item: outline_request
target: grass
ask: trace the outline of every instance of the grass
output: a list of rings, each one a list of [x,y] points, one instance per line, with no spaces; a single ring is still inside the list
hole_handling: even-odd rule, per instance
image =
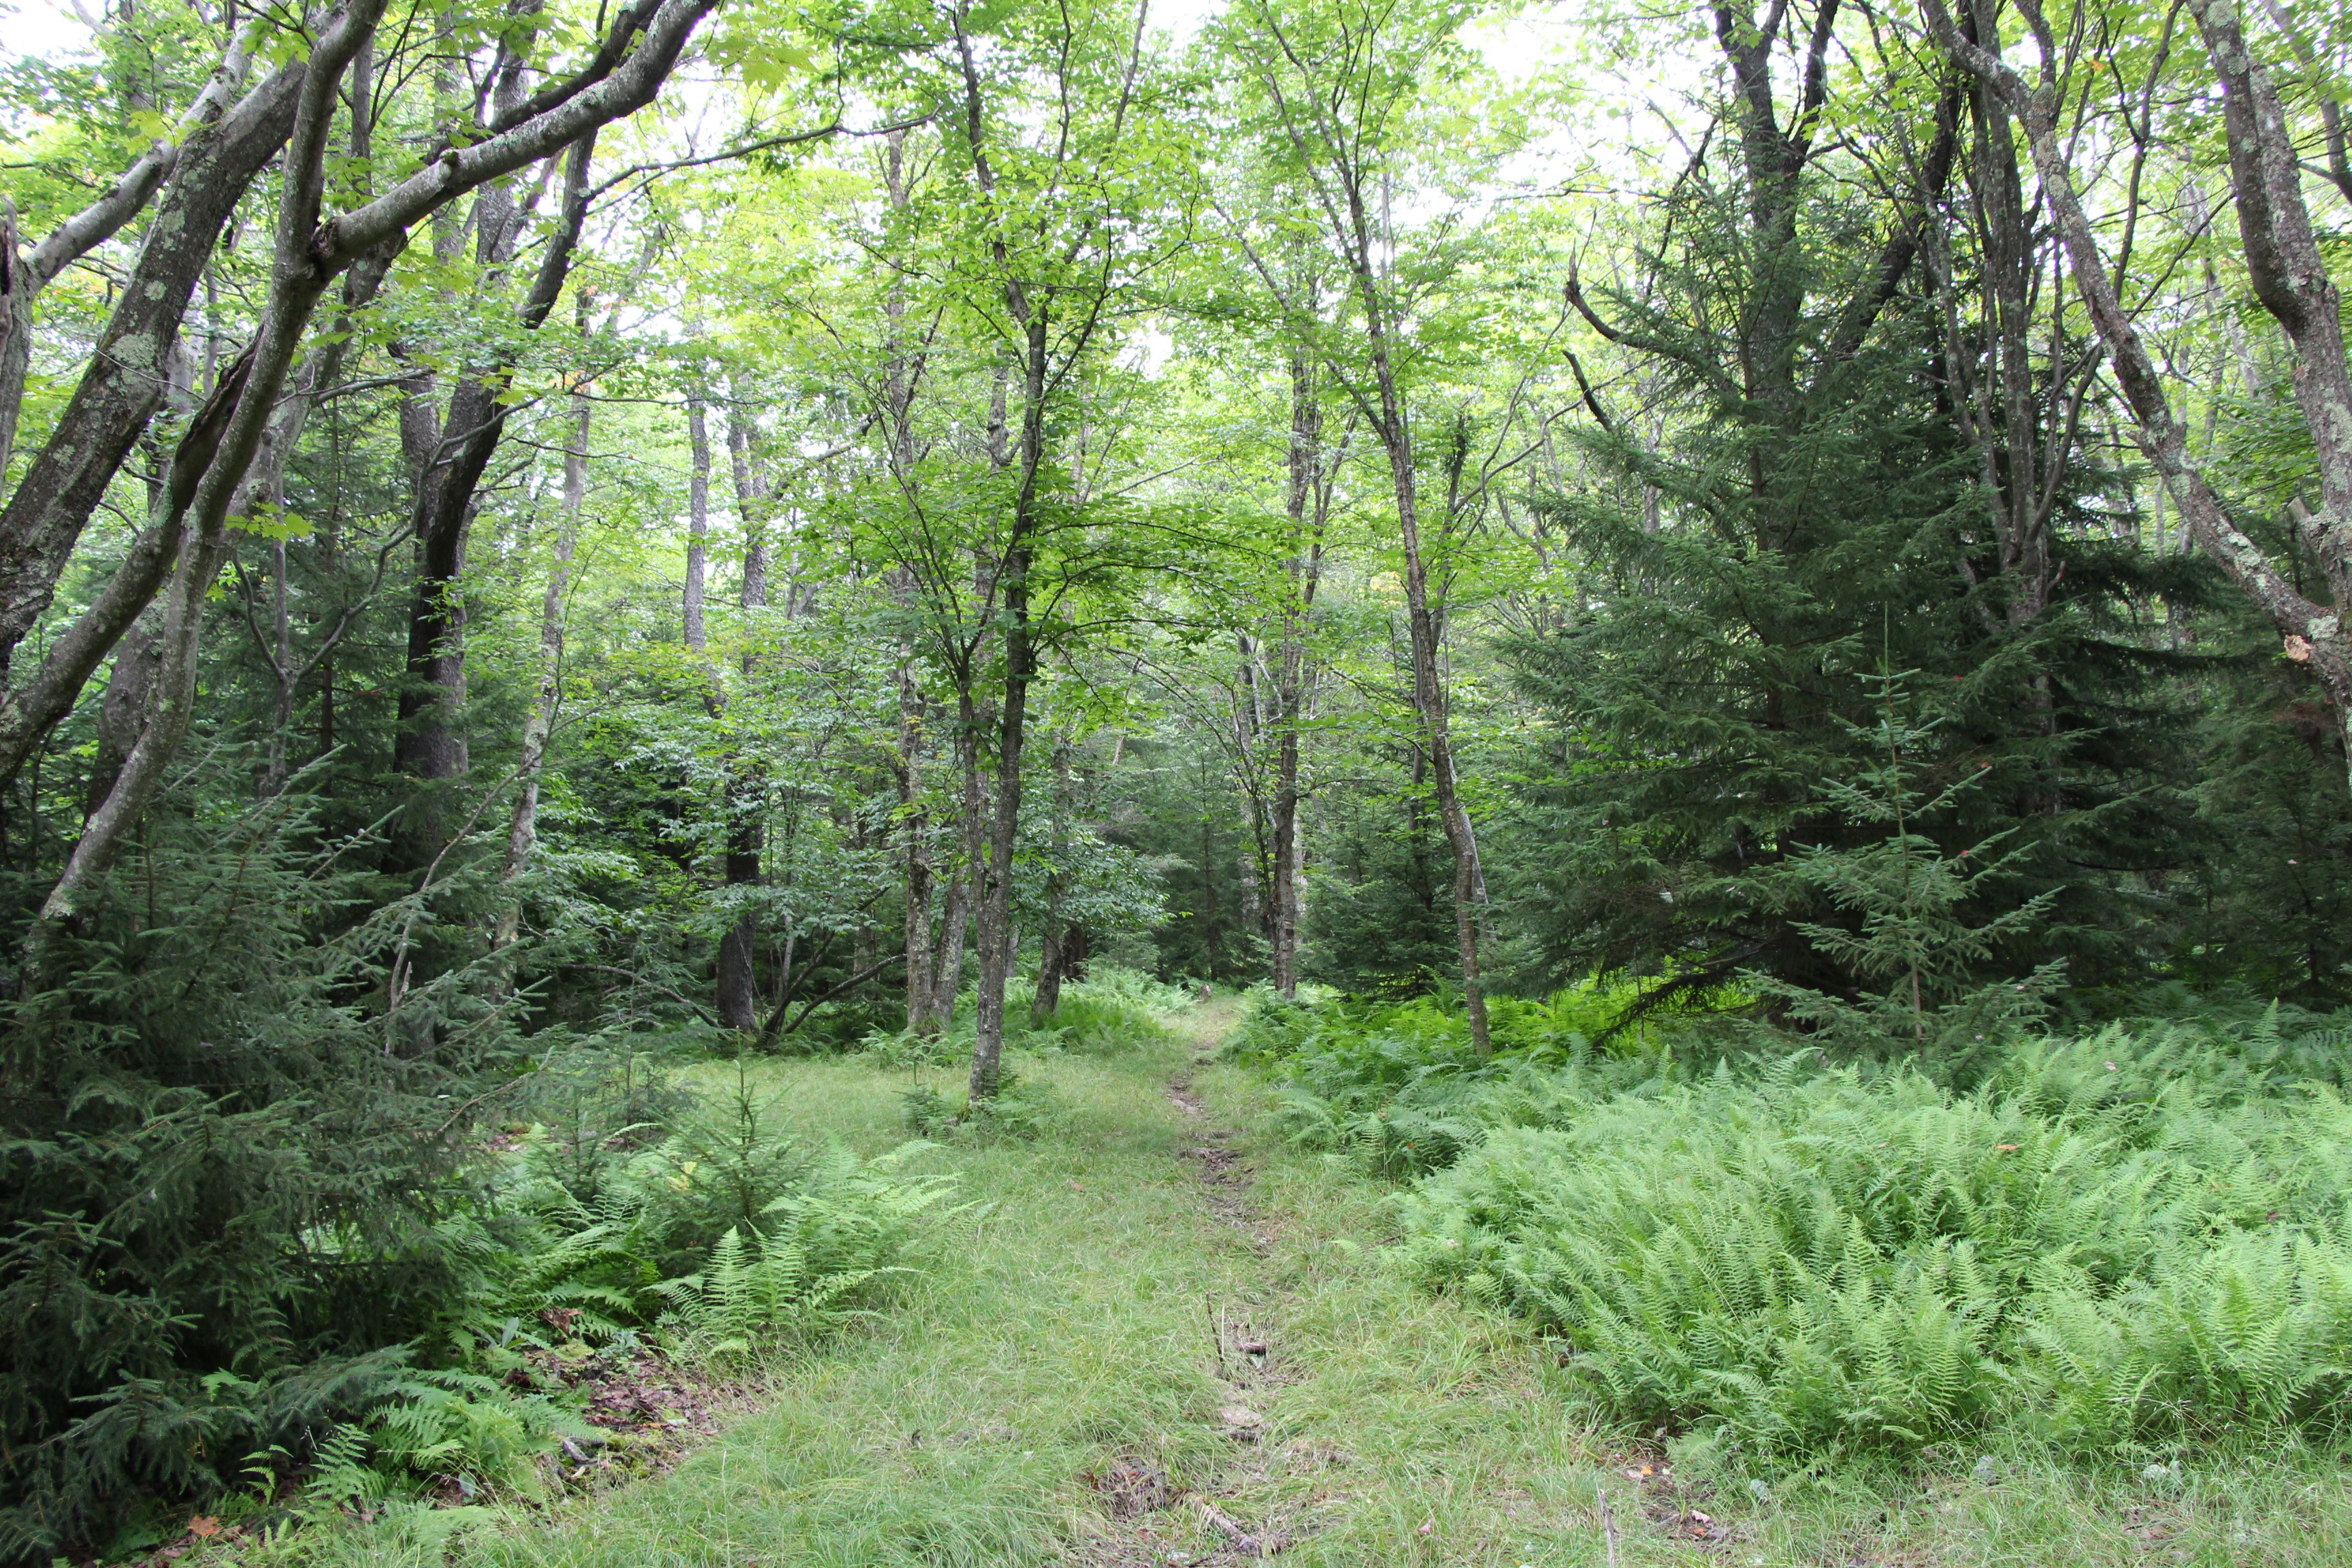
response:
[[[1276,1561],[1301,1568],[1605,1563],[1597,1496],[1609,1491],[1621,1564],[2329,1564],[2352,1561],[2352,1490],[2334,1454],[2278,1446],[2154,1476],[2063,1468],[2024,1451],[1931,1453],[1925,1469],[1780,1474],[1759,1497],[1690,1447],[1596,1426],[1544,1342],[1514,1319],[1417,1288],[1379,1256],[1398,1227],[1388,1190],[1285,1144],[1271,1126],[1264,1088],[1242,1068],[1194,1061],[1232,1019],[1217,1005],[1126,1055],[1047,1055],[1016,1064],[1063,1111],[1040,1140],[950,1146],[929,1158],[961,1176],[961,1197],[993,1206],[939,1238],[924,1276],[887,1316],[797,1362],[770,1366],[724,1430],[668,1475],[541,1510],[493,1511],[451,1542],[401,1545],[386,1531],[315,1531],[258,1562],[494,1568],[780,1568],[788,1564],[1140,1564],[1231,1559],[1226,1540],[1184,1504],[1115,1522],[1085,1479],[1128,1461],[1164,1472],[1244,1526],[1297,1537]],[[761,1068],[795,1119],[871,1153],[897,1143],[907,1074],[856,1058],[779,1062]],[[1185,1151],[1222,1127],[1254,1171],[1239,1224],[1221,1212]],[[1221,1383],[1212,1321],[1221,1314],[1265,1337],[1268,1365],[1250,1387]],[[1239,1402],[1264,1416],[1255,1445],[1228,1436],[1223,1410]],[[1687,1538],[1694,1507],[1731,1535],[1704,1545]],[[1166,1092],[1186,1077],[1207,1115],[1191,1118]]]

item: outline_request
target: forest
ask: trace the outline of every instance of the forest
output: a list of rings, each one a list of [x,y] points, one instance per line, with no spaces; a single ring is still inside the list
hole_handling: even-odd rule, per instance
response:
[[[2352,1543],[2352,361],[2334,267],[2352,261],[2352,5],[2326,0],[16,0],[0,41],[0,1563],[866,1564],[2343,1563]]]

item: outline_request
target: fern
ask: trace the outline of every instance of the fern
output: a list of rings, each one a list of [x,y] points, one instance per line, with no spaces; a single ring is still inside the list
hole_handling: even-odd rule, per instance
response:
[[[1521,1310],[1574,1344],[1577,1374],[1604,1405],[1639,1422],[1712,1422],[1757,1449],[1810,1456],[1855,1449],[1903,1452],[2010,1418],[2072,1445],[2128,1446],[2242,1426],[2330,1426],[2343,1419],[2352,1388],[2352,1113],[2329,1088],[2273,1085],[2244,1058],[2276,1047],[2257,1037],[2242,1054],[2159,1030],[2144,1042],[2115,1030],[2020,1051],[1978,1092],[1959,1095],[1915,1073],[1821,1072],[1798,1057],[1761,1068],[1598,1097],[1523,1090],[1530,1125],[1492,1121],[1476,1146],[1404,1198],[1405,1238],[1392,1256],[1419,1276]]]

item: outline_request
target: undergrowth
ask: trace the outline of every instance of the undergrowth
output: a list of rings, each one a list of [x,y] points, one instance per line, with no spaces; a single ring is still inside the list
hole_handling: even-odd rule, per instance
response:
[[[1930,1447],[1998,1430],[2077,1458],[2145,1462],[2191,1446],[2270,1431],[2338,1437],[2352,1406],[2352,1113],[2345,1100],[2344,1033],[2319,1019],[2233,1010],[2013,1042],[1960,1085],[1898,1061],[1828,1063],[1810,1049],[1681,1054],[1665,1039],[1603,1053],[1575,1034],[1541,1035],[1525,1021],[1559,1016],[1558,1000],[1498,1016],[1496,1057],[1482,1063],[1439,1007],[1260,1006],[1237,1047],[1275,1078],[1277,1123],[1293,1142],[1414,1185],[1398,1196],[1404,1235],[1390,1258],[1417,1279],[1507,1308],[1560,1337],[1575,1383],[1608,1415],[1641,1427],[1707,1433],[1728,1450],[1782,1464],[1870,1454],[1906,1462]]]
[[[744,1066],[719,1093],[696,1094],[635,1057],[588,1054],[537,1074],[525,1107],[538,1113],[484,1154],[473,1201],[440,1223],[438,1249],[467,1272],[457,1307],[433,1332],[380,1355],[320,1401],[312,1436],[255,1449],[244,1465],[245,1487],[196,1497],[219,1524],[274,1537],[291,1528],[368,1521],[377,1528],[437,1535],[460,1526],[476,1500],[547,1500],[598,1451],[629,1447],[630,1436],[593,1426],[584,1408],[601,1376],[638,1377],[660,1366],[691,1377],[819,1339],[885,1307],[894,1285],[918,1270],[922,1229],[950,1213],[953,1178],[908,1170],[931,1145],[918,1142],[863,1161],[835,1141],[803,1137],[754,1089]]]
[[[1007,1045],[1037,1053],[1062,1051],[1097,1055],[1125,1052],[1175,1037],[1168,1020],[1191,1004],[1182,989],[1133,970],[1097,963],[1085,979],[1064,982],[1054,1011],[1046,1020],[1032,1020],[1034,979],[1015,977],[1006,986],[1005,1026]],[[885,1067],[941,1065],[971,1060],[976,1025],[968,997],[960,1001],[950,1027],[934,1033],[877,1032],[866,1036],[862,1047]]]

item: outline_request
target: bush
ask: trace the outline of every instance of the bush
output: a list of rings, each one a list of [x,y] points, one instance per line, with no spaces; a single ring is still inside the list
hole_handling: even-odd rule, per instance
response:
[[[1051,1020],[1034,1026],[1029,1019],[1034,980],[1013,978],[1006,986],[1005,1022],[1007,1045],[1033,1051],[1067,1050],[1104,1056],[1172,1038],[1169,1019],[1192,1005],[1183,988],[1157,981],[1140,972],[1097,963],[1086,980],[1065,982]],[[933,1037],[904,1031],[869,1033],[863,1042],[865,1049],[887,1067],[944,1065],[969,1059],[973,1050],[975,1021],[968,1006],[961,1004],[952,1026]]]
[[[950,1175],[908,1176],[903,1168],[929,1146],[915,1142],[864,1161],[836,1142],[814,1143],[794,1134],[753,1089],[740,1063],[734,1086],[710,1101],[696,1101],[658,1141],[604,1164],[593,1193],[583,1194],[575,1177],[584,1160],[572,1142],[536,1127],[507,1166],[485,1211],[513,1217],[493,1251],[500,1276],[478,1296],[461,1338],[470,1346],[515,1324],[536,1324],[558,1313],[565,1334],[600,1342],[643,1328],[674,1331],[680,1349],[707,1350],[722,1340],[730,1352],[839,1321],[830,1310],[871,1296],[877,1281],[902,1276],[919,1221],[952,1194]],[[719,1320],[701,1310],[724,1301]]]
[[[1958,1094],[1915,1072],[1819,1071],[1803,1054],[1753,1070],[1595,1095],[1554,1094],[1534,1117],[1490,1117],[1478,1145],[1403,1198],[1405,1240],[1394,1255],[1417,1276],[1527,1314],[1571,1343],[1576,1378],[1607,1410],[1641,1424],[1711,1425],[1749,1452],[1801,1458],[1865,1450],[1906,1455],[1927,1444],[2000,1424],[2083,1451],[2131,1452],[2242,1426],[2335,1428],[2352,1407],[2352,1111],[2331,1088],[2292,1079],[2263,1062],[2296,1053],[2258,1035],[2228,1048],[2197,1027],[2115,1028],[2084,1039],[2020,1047],[1979,1090]]]
[[[997,1097],[972,1109],[967,1091],[946,1096],[927,1083],[919,1083],[902,1096],[903,1118],[908,1130],[924,1138],[955,1138],[983,1141],[1034,1141],[1066,1121],[1069,1110],[1046,1085],[1025,1080],[1008,1070],[1001,1070]]]

